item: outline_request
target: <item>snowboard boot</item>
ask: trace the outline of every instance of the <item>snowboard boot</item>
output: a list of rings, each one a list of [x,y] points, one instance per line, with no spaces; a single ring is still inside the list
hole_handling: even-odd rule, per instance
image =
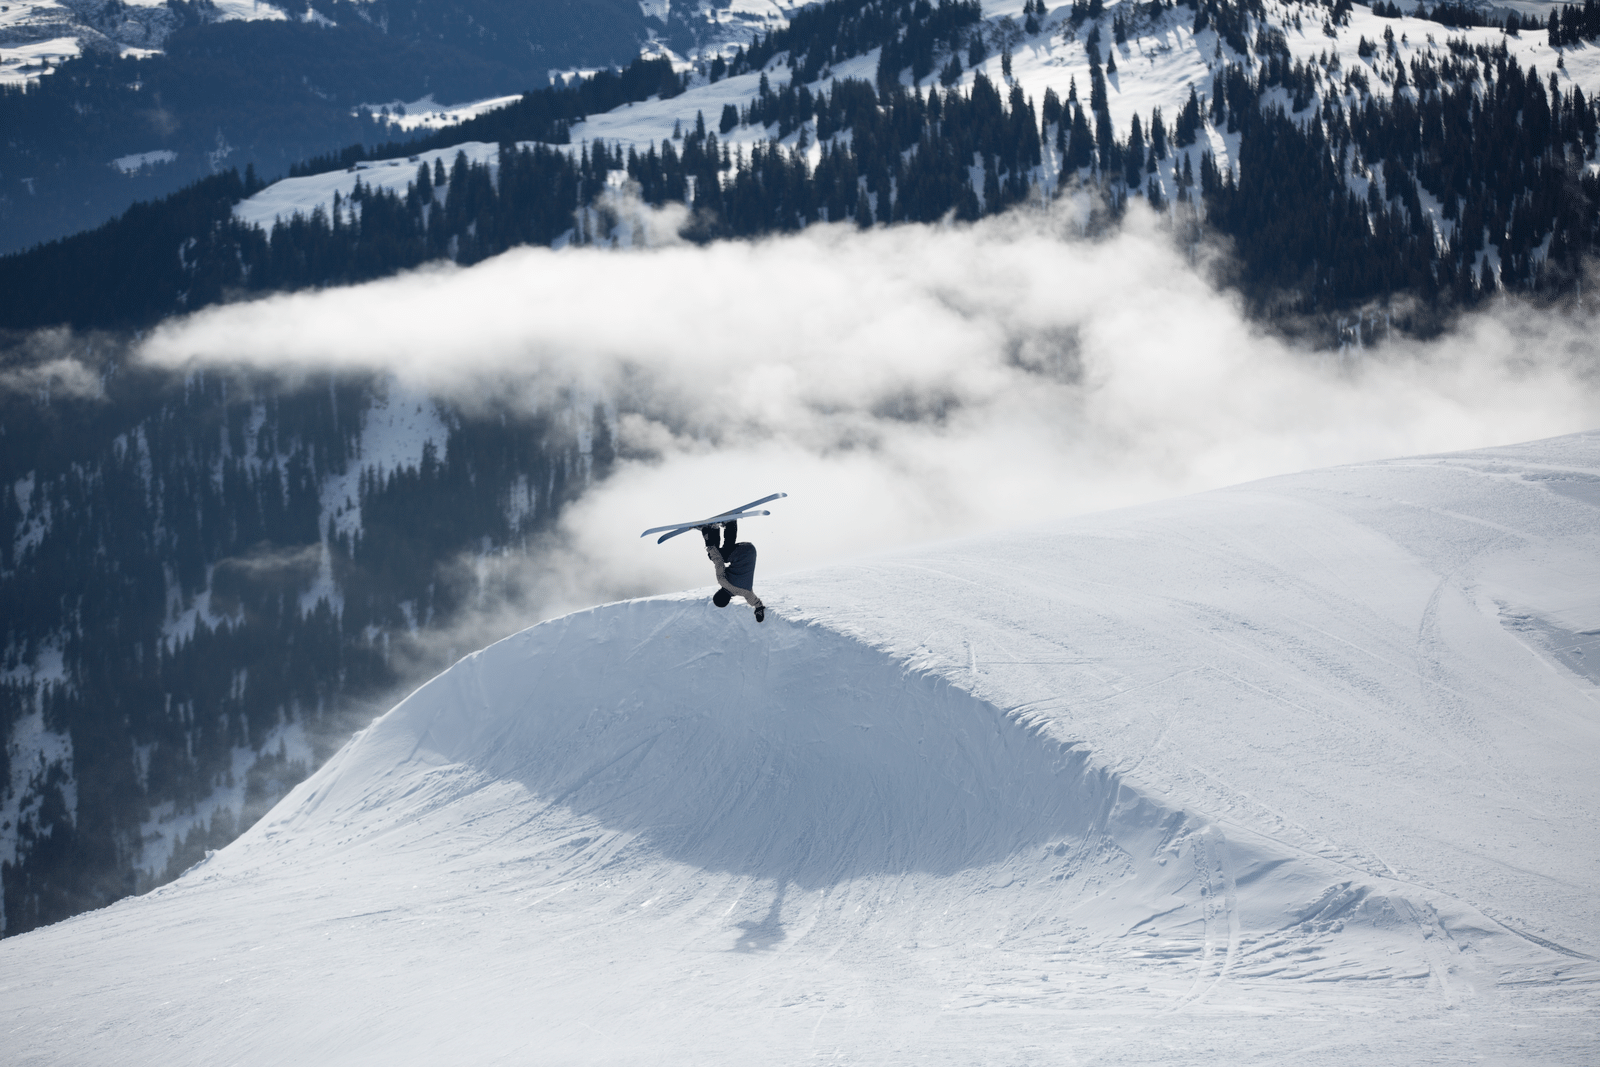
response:
[[[712,601],[716,607],[721,608],[725,607],[730,603],[731,595],[726,588],[720,588],[713,594]]]

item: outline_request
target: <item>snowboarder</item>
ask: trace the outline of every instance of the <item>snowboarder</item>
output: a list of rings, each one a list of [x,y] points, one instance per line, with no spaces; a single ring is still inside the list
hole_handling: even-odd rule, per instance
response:
[[[705,541],[708,557],[713,564],[719,587],[711,600],[719,608],[727,606],[735,595],[743,597],[753,609],[757,623],[764,621],[764,605],[752,589],[757,552],[753,543],[737,541],[737,520],[698,527]]]

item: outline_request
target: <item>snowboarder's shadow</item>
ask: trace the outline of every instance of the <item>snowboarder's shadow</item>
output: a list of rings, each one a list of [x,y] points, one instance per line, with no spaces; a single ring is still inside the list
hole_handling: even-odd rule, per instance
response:
[[[787,938],[781,919],[781,910],[787,891],[787,881],[781,882],[765,916],[759,921],[745,921],[735,924],[743,932],[734,945],[733,951],[744,952],[766,951]]]

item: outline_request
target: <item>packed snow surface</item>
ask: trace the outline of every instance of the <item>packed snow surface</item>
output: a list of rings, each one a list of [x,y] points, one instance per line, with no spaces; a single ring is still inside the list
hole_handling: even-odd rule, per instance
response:
[[[1511,447],[1325,469],[981,540],[940,544],[789,575],[763,560],[767,622],[695,592],[603,606],[536,626],[465,658],[375,722],[237,842],[161,890],[0,943],[0,1028],[9,1063],[631,1064],[868,1063],[1587,1063],[1600,1054],[1600,774],[1600,432]]]

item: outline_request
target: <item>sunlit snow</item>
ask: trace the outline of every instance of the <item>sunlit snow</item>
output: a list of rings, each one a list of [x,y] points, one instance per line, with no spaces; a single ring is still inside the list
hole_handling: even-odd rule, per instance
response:
[[[599,607],[536,626],[464,659],[359,735],[245,836],[168,887],[0,944],[0,1029],[17,1063],[953,1063],[1585,1062],[1595,1052],[1600,989],[1599,671],[1570,650],[1600,626],[1600,432],[1505,448],[1331,468],[988,538],[933,545],[765,580],[768,621],[710,606],[705,590]]]

